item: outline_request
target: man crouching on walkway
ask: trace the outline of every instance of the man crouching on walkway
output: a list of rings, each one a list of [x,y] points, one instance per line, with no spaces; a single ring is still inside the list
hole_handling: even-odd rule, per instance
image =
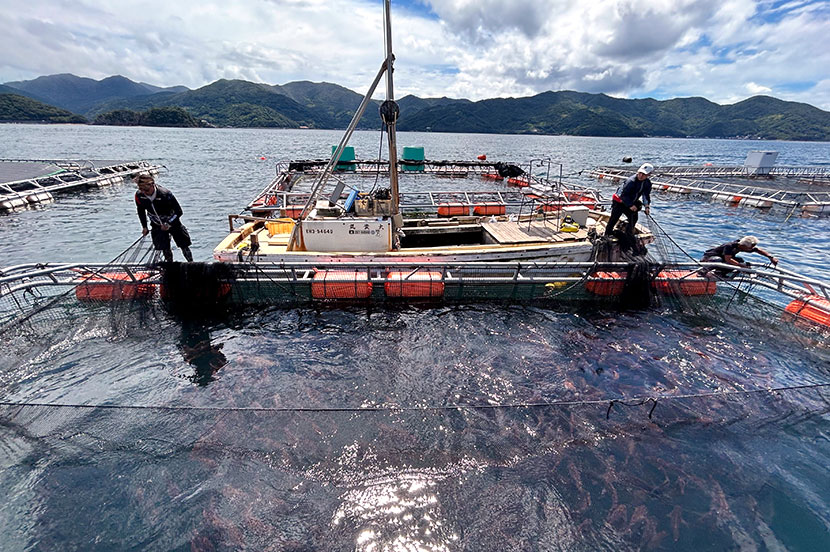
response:
[[[193,258],[190,250],[191,240],[186,227],[181,223],[182,209],[171,191],[155,184],[153,176],[147,173],[143,173],[136,178],[138,189],[135,195],[138,216],[142,227],[142,235],[150,233],[156,251],[162,251],[165,261],[172,262],[173,258],[170,241],[171,235],[187,261],[192,262]],[[150,230],[147,226],[148,216],[150,223]]]

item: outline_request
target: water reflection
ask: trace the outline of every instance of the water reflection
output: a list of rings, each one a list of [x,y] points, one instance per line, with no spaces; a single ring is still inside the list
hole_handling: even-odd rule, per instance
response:
[[[179,347],[183,359],[194,368],[193,374],[189,375],[188,379],[200,386],[205,386],[215,380],[215,374],[227,364],[227,359],[222,351],[225,343],[214,343],[211,338],[211,334],[208,328],[198,322],[184,321],[182,325]]]
[[[426,470],[393,471],[369,480],[365,480],[342,496],[342,503],[334,513],[332,521],[333,526],[352,526],[355,534],[355,550],[363,552],[424,550],[440,552],[454,549],[453,543],[459,541],[459,535],[447,521],[446,515],[441,506],[437,492],[435,475]]]

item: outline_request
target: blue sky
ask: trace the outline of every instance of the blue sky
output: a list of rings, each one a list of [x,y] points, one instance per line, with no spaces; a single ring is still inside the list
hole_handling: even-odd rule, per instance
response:
[[[396,95],[443,96],[474,99],[531,95],[549,90],[577,90],[630,98],[702,96],[719,103],[733,103],[759,93],[809,103],[830,111],[830,0],[597,0],[393,0],[393,41],[396,57]],[[194,89],[221,78],[238,78],[275,85],[297,80],[334,82],[363,93],[383,60],[380,0],[188,0],[170,1],[36,0],[4,0],[0,6],[0,82],[31,79],[44,74],[69,73],[98,79],[115,74],[161,86],[184,85]]]

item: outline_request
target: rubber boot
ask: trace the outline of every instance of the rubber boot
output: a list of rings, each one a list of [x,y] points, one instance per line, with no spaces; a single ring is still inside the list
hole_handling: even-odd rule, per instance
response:
[[[165,261],[169,263],[174,261],[173,260],[173,254],[171,249],[167,247],[167,249],[162,250]]]
[[[193,257],[191,251],[189,247],[185,247],[181,248],[183,255],[188,262],[193,262]]]

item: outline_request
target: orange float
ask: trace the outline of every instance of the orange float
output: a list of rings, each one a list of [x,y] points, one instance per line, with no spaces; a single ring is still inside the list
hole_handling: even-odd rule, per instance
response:
[[[155,294],[156,284],[142,282],[152,277],[150,274],[134,274],[134,279],[127,273],[106,272],[93,275],[84,275],[84,281],[76,286],[75,290],[76,298],[82,301],[113,301],[152,298]]]
[[[294,219],[299,219],[305,206],[295,205],[291,206],[287,206],[283,211],[283,217]]]
[[[796,315],[800,317],[819,324],[830,327],[830,301],[821,296],[815,295],[807,295],[801,298],[793,300],[785,309],[786,312]]]
[[[653,283],[655,289],[659,292],[667,295],[686,296],[714,295],[717,290],[716,281],[703,277],[691,271],[673,270],[667,270],[659,273]]]
[[[496,202],[487,202],[477,205],[475,205],[473,210],[474,214],[479,216],[486,215],[504,215],[506,212],[506,205]]]
[[[314,275],[311,286],[312,290],[312,298],[317,299],[365,299],[371,295],[373,287],[365,271],[335,270],[318,270]]]
[[[527,179],[518,178],[516,177],[512,177],[507,180],[508,185],[512,185],[520,187],[528,187],[529,183]]]
[[[495,173],[482,173],[482,177],[485,179],[498,180],[502,180],[505,178],[500,175],[501,174]]]
[[[627,273],[615,272],[597,271],[588,277],[586,284],[586,289],[593,294],[604,296],[614,296],[621,295],[624,289]]]
[[[553,212],[560,211],[563,205],[562,203],[541,203],[537,208],[537,212]]]
[[[452,202],[448,203],[438,203],[438,216],[450,216],[469,215],[469,205],[456,202]]]
[[[444,293],[444,285],[441,272],[435,271],[419,271],[413,272],[391,271],[386,275],[388,280],[384,285],[385,292],[388,297],[424,298],[431,297],[442,297]]]

